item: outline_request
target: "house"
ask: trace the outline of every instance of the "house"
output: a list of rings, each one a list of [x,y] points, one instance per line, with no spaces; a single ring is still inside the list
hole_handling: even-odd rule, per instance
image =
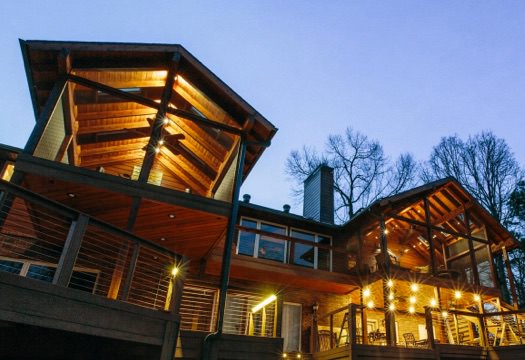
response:
[[[396,359],[478,358],[507,358],[523,356],[524,312],[516,309],[515,289],[506,252],[516,246],[516,240],[453,179],[443,179],[376,202],[341,226],[333,223],[333,170],[322,165],[305,182],[304,216],[292,214],[287,204],[280,211],[255,205],[247,193],[240,202],[240,187],[278,130],[266,119],[180,45],[20,41],[37,123],[23,150],[4,145],[0,146],[0,358],[12,359],[45,358],[60,359],[173,359],[265,359],[288,358],[338,359],[381,357]],[[513,305],[503,300],[501,287],[510,286]]]

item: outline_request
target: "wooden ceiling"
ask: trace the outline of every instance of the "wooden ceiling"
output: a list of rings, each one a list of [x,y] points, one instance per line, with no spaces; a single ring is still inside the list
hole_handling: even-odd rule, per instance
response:
[[[143,199],[140,204],[133,231],[138,236],[154,242],[175,252],[193,259],[198,259],[205,255],[215,243],[223,237],[227,222],[226,216],[161,202]],[[128,218],[132,204],[132,197],[85,184],[73,183],[34,174],[25,176],[24,186],[32,191],[120,228],[126,228]]]
[[[456,241],[462,234],[466,237],[469,233],[473,236],[489,241],[493,251],[497,251],[501,246],[505,245],[509,248],[516,246],[515,240],[509,232],[496,220],[456,181],[452,179],[443,179],[383,200],[376,204],[378,211],[384,212],[387,226],[389,243],[400,245],[399,251],[406,249],[414,249],[422,261],[428,263],[428,237],[426,225],[424,197],[427,197],[431,224],[434,228],[432,238],[437,252],[441,252],[441,244],[447,246]],[[380,236],[379,222],[375,220],[364,232],[378,243]],[[468,213],[470,229],[467,228],[465,214],[466,209]],[[389,213],[396,216],[390,218]]]
[[[101,169],[110,174],[133,178],[143,165],[144,157],[153,156],[152,173],[162,176],[161,185],[172,189],[189,191],[204,196],[213,197],[227,177],[237,153],[241,134],[249,142],[269,142],[277,129],[180,45],[21,41],[36,118],[44,114],[47,101],[52,98],[53,87],[62,80],[66,80],[66,88],[62,96],[66,134],[69,128],[68,149],[68,163],[85,168]],[[246,177],[265,148],[251,144],[247,149],[244,173]],[[176,66],[175,77],[168,76],[172,66]],[[165,94],[169,94],[167,101],[162,100]],[[167,112],[162,111],[164,104]]]

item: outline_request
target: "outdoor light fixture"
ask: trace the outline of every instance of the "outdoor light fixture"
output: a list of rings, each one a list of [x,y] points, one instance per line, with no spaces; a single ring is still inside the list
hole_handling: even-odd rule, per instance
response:
[[[394,301],[394,295],[391,291],[388,296],[388,300],[392,301],[393,299]]]
[[[408,309],[408,310],[410,314],[414,314],[415,312],[415,308],[414,306],[410,306]]]
[[[436,307],[437,303],[436,299],[432,298],[430,301],[430,306],[432,307]]]
[[[395,309],[395,304],[394,303],[390,303],[389,308],[390,311],[394,311]]]
[[[419,288],[418,284],[414,283],[413,282],[410,286],[410,290],[413,292],[417,292]]]
[[[301,358],[302,358],[301,354],[299,352],[296,356],[296,358],[300,359]]]
[[[373,301],[369,301],[367,304],[367,307],[370,309],[374,308],[374,303]]]
[[[75,198],[76,196],[76,194],[69,192],[71,193],[67,193],[67,196],[71,198]]]
[[[178,267],[176,265],[172,268],[171,272],[171,276],[173,277],[176,277],[179,271]]]
[[[390,279],[387,281],[387,286],[389,287],[393,287],[394,285],[393,281]]]
[[[158,142],[159,145],[164,145],[164,140],[162,139],[161,138]]]
[[[170,119],[166,117],[163,119],[163,124],[166,125],[169,123]]]
[[[276,295],[274,294],[273,294],[252,308],[252,313],[256,313],[257,312],[269,304],[277,299]]]
[[[169,213],[171,214],[168,214],[168,217],[171,219],[173,219],[177,216],[173,213]]]
[[[482,299],[481,298],[479,294],[475,294],[474,296],[474,300],[477,302],[478,302]]]
[[[160,153],[160,147],[156,147],[155,149],[155,153],[158,153],[156,154]]]
[[[459,299],[463,296],[462,295],[461,291],[456,290],[454,293],[454,294],[455,299]]]
[[[283,353],[282,356],[282,358],[287,358],[287,354],[285,353]]]
[[[365,298],[370,296],[371,293],[369,288],[365,288],[363,291],[363,297],[365,297]]]
[[[385,228],[384,230],[384,234],[387,235],[389,233],[388,229]]]
[[[443,318],[447,318],[448,316],[448,312],[447,311],[443,311],[441,314]]]
[[[415,304],[416,302],[416,297],[414,296],[410,296],[409,301],[411,304]]]

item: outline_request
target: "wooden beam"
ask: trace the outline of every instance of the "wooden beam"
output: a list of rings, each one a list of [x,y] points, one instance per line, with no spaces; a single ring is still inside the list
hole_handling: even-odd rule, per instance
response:
[[[92,170],[75,167],[23,154],[20,154],[17,160],[17,167],[21,172],[46,177],[58,178],[64,181],[80,183],[100,188],[130,196],[137,196],[148,199],[174,205],[225,216],[229,213],[230,204],[220,201],[160,187],[149,184],[140,184],[134,181],[96,172]]]
[[[80,214],[76,220],[72,222],[57,267],[53,280],[53,284],[66,287],[68,286],[70,281],[83,238],[88,226],[89,220],[88,216]]]
[[[111,87],[94,81],[70,74],[68,78],[71,81],[83,86],[90,87],[109,94],[123,98],[154,109],[159,109],[159,104],[153,100],[117,89]],[[166,112],[184,119],[200,123],[204,125],[238,135],[241,133],[241,129],[227,125],[221,123],[204,117],[171,107],[168,107]]]

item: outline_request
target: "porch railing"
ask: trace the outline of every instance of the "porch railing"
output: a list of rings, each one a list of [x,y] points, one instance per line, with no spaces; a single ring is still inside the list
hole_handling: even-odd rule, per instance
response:
[[[171,270],[183,260],[177,254],[146,240],[17,186],[0,181],[0,270],[57,285],[71,288],[153,309],[169,310],[179,292],[174,291],[175,281]]]
[[[314,314],[312,326],[311,352],[317,352],[357,344],[392,346],[396,346],[408,348],[433,349],[441,345],[456,345],[476,347],[499,347],[525,344],[525,310],[514,310],[482,313],[465,310],[450,310],[444,311],[426,306],[424,313],[405,314],[398,312],[389,342],[385,333],[384,320],[382,330],[371,330],[362,324],[374,311],[376,315],[385,315],[384,310],[370,310],[354,304],[350,304],[322,315]],[[421,324],[422,333],[414,333],[412,329],[417,328],[417,324]],[[411,316],[408,320],[402,316]]]

